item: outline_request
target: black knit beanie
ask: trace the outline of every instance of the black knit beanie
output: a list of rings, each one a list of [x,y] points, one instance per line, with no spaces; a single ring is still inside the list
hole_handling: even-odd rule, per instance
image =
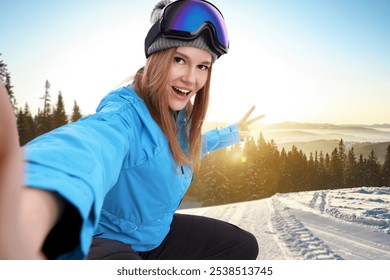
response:
[[[206,51],[211,54],[212,58],[212,64],[218,59],[218,55],[211,50],[208,46],[206,42],[205,35],[203,34],[195,39],[190,41],[186,40],[182,40],[166,38],[162,34],[158,36],[155,39],[148,48],[146,55],[148,56],[155,52],[156,52],[174,47],[179,47],[184,46],[195,47]],[[170,4],[171,0],[160,0],[155,6],[151,14],[151,24],[154,25],[161,18],[164,7]]]

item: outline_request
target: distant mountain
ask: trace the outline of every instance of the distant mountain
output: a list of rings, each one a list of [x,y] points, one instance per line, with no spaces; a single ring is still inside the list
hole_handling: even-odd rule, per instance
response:
[[[379,128],[386,129],[390,129],[390,124],[384,123],[382,124],[376,124],[370,125],[367,127]]]
[[[366,125],[360,124],[346,124],[338,125],[327,123],[309,123],[287,122],[272,124],[264,124],[260,122],[251,126],[250,134],[257,140],[261,132],[266,141],[274,140],[279,149],[285,148],[286,151],[290,151],[293,145],[304,152],[308,156],[312,153],[321,152],[330,154],[337,147],[341,138],[345,142],[347,149],[354,148],[357,159],[361,153],[365,159],[373,149],[378,158],[379,162],[383,163],[387,148],[390,143],[390,124],[385,123],[381,124]],[[228,123],[216,122],[209,122],[204,124],[204,131],[217,128],[218,129],[228,126]]]
[[[339,125],[328,123],[324,123],[292,122],[285,122],[270,124],[265,124],[260,122],[252,126],[258,129],[264,129],[268,130],[273,129],[273,130],[278,129],[290,129],[297,130],[295,129],[306,130],[304,129],[313,130],[365,130],[386,129],[390,129],[390,124],[387,123],[366,125],[362,124],[343,124]],[[225,127],[230,124],[222,122],[207,122],[203,125],[208,129],[211,129]]]
[[[288,122],[281,122],[283,123],[269,124],[257,124],[258,128],[269,129],[294,129],[325,130],[373,130],[376,128],[390,128],[390,124],[386,124],[378,125],[379,124],[371,125],[349,124],[336,125],[329,123],[308,123]]]

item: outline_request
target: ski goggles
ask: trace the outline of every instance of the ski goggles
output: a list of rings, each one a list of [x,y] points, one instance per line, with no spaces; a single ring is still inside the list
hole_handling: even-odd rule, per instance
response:
[[[206,1],[202,0],[178,0],[169,4],[163,9],[161,18],[152,26],[145,40],[145,52],[147,57],[148,49],[155,39],[161,34],[166,38],[188,41],[194,40],[206,30],[208,30],[210,36],[207,37],[209,48],[219,57],[228,52],[229,43],[228,39],[227,30],[223,16],[216,6]]]

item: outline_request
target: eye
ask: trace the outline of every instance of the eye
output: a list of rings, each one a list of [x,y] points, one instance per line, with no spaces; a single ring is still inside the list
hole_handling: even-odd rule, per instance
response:
[[[174,57],[174,61],[179,64],[184,64],[185,62],[185,60],[183,58],[179,57]]]
[[[205,70],[205,71],[209,69],[209,66],[205,65],[198,65],[198,68],[201,70]]]

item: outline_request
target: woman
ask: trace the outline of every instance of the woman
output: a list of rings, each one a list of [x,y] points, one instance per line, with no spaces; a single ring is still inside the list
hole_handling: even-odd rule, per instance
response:
[[[262,116],[247,122],[251,109],[240,122],[224,129],[211,131],[202,136],[201,129],[206,113],[209,97],[211,71],[213,63],[229,49],[224,18],[217,8],[207,1],[195,0],[179,0],[172,3],[163,0],[157,4],[152,13],[152,26],[145,40],[146,65],[135,76],[132,84],[113,91],[102,100],[95,114],[36,138],[27,145],[25,151],[26,165],[25,180],[27,187],[19,189],[17,193],[7,194],[9,198],[19,197],[16,204],[8,206],[19,213],[20,220],[12,223],[4,218],[0,222],[9,223],[10,232],[25,232],[29,247],[27,252],[17,250],[18,236],[12,237],[16,250],[11,249],[2,255],[10,258],[139,259],[255,259],[258,252],[257,242],[253,235],[233,225],[209,218],[174,214],[192,180],[194,168],[198,168],[202,154],[240,142],[239,130],[246,131],[248,125]]]

